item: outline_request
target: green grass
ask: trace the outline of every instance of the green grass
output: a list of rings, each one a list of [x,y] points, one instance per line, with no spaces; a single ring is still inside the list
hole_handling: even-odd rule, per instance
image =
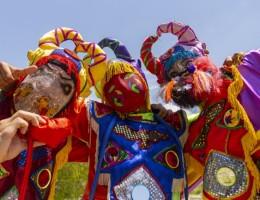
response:
[[[82,197],[87,180],[88,165],[84,163],[67,163],[58,173],[58,178],[56,184],[55,196],[54,199],[57,200],[75,200],[82,199]]]

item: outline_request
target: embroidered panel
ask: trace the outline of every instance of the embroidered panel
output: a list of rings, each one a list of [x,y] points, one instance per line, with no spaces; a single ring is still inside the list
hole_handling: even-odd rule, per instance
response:
[[[225,100],[218,102],[210,106],[205,112],[206,117],[205,124],[200,133],[195,140],[192,145],[192,148],[196,149],[200,148],[204,148],[206,143],[206,139],[208,134],[210,130],[210,126],[209,126],[223,109],[224,109],[225,104]]]
[[[36,170],[33,174],[32,172],[30,179],[38,194],[40,199],[44,199],[47,192],[48,192],[50,183],[51,183],[52,175],[53,161],[50,161],[49,163]]]
[[[117,165],[120,163],[124,162],[124,161],[129,159],[133,156],[132,155],[131,153],[127,151],[123,148],[110,141],[109,140],[107,147],[105,151],[104,157],[102,165],[102,170],[103,170],[110,167]]]
[[[118,124],[114,127],[113,131],[117,134],[124,137],[126,139],[132,141],[139,141],[138,144],[139,148],[144,149],[149,149],[152,143],[157,143],[161,141],[161,140],[165,140],[169,139],[169,137],[168,133],[161,133],[155,130],[150,131],[143,129],[141,129],[138,131],[126,125],[118,125]]]
[[[223,199],[230,199],[239,196],[244,193],[247,189],[249,184],[249,177],[247,169],[245,163],[241,160],[220,152],[212,151],[209,156],[206,164],[204,178],[203,183],[204,181],[204,190],[208,193],[216,198]]]
[[[136,168],[135,168],[130,174],[117,184],[115,185],[113,189],[118,200],[132,200],[134,195],[135,187],[137,187],[141,185],[146,188],[149,193],[149,199],[158,199],[162,200],[166,199],[166,197],[162,189],[156,180],[150,174],[148,168],[147,170],[144,166],[140,166]]]
[[[180,163],[179,152],[176,145],[173,146],[169,148],[167,148],[163,150],[153,157],[154,161],[174,171],[175,173],[180,174],[181,170]]]

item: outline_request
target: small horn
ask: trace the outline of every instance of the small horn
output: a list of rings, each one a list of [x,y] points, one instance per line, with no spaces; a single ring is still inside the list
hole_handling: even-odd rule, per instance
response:
[[[107,63],[107,57],[104,51],[97,44],[88,42],[84,42],[86,43],[80,43],[76,46],[75,51],[76,52],[83,52],[87,53],[87,56],[84,57],[84,59],[88,59],[90,58],[94,60],[94,62],[89,64],[86,64],[86,62],[83,62],[84,67],[87,71],[89,78],[88,76],[88,81],[90,82],[92,86],[96,84],[96,83],[104,77],[106,71]]]
[[[177,36],[178,38],[178,43],[180,44],[187,45],[187,44],[191,45],[195,45],[200,42],[199,41],[195,33],[191,27],[182,23],[174,21],[173,21],[166,23],[162,24],[157,27],[157,31],[156,33],[159,38],[163,33],[172,33],[172,34]]]
[[[122,59],[127,60],[127,61],[132,59],[132,57],[127,49],[124,44],[119,41],[119,40],[108,37],[107,37],[103,39],[97,44],[102,48],[108,47],[112,50],[114,51],[116,58],[118,58]]]
[[[60,28],[58,28],[51,31],[45,34],[39,41],[39,47],[44,50],[49,49],[55,49],[59,47],[61,43],[67,40],[70,40],[74,42],[74,43],[76,47],[79,43],[83,43],[84,42],[82,36],[75,30],[70,28],[64,27]]]
[[[157,76],[157,82],[161,84],[162,83],[164,82],[164,68],[159,58],[154,57],[154,56],[151,51],[152,46],[158,39],[158,37],[156,36],[151,36],[145,39],[141,48],[141,58],[148,71]]]

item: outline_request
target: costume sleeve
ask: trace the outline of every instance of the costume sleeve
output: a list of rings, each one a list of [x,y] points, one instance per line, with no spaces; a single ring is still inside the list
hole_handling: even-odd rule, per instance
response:
[[[165,118],[164,119],[165,121],[175,129],[177,130],[177,132],[178,136],[179,136],[185,133],[186,131],[187,133],[188,127],[188,122],[186,112],[182,110],[178,110],[180,111],[174,112],[174,113],[169,115]]]
[[[34,126],[30,126],[29,131],[29,136],[30,136],[35,140],[45,143],[52,148],[56,147],[66,139],[72,132],[72,126],[71,121],[67,118],[61,118],[49,119],[45,117],[42,117],[46,120],[46,124],[40,124],[38,127]]]

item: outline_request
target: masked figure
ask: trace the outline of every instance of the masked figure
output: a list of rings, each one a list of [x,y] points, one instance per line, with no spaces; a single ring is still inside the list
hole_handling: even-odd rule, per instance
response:
[[[88,125],[91,131],[92,143],[90,157],[90,165],[88,181],[85,192],[84,199],[135,199],[137,190],[141,188],[146,194],[146,199],[171,199],[175,191],[183,191],[185,175],[184,174],[185,170],[182,153],[182,147],[178,137],[185,137],[186,124],[184,112],[175,113],[174,117],[170,119],[172,126],[170,126],[160,118],[153,114],[150,107],[149,94],[148,86],[140,66],[140,62],[133,59],[123,44],[115,39],[106,38],[99,43],[102,48],[109,47],[115,52],[116,59],[109,60],[106,74],[99,84],[96,85],[97,93],[101,97],[102,103],[90,101],[86,102]]]
[[[46,143],[46,146],[36,147],[32,153],[29,149],[21,152],[15,159],[5,162],[0,165],[0,195],[1,199],[20,199],[53,199],[55,187],[54,187],[58,170],[68,161],[79,161],[76,153],[80,149],[84,159],[79,160],[88,162],[88,135],[81,134],[81,130],[72,127],[78,113],[81,104],[79,100],[79,95],[89,95],[91,84],[99,80],[102,75],[102,68],[106,68],[106,55],[98,46],[93,43],[85,43],[79,33],[73,29],[65,28],[60,28],[52,31],[44,35],[39,42],[39,48],[34,52],[30,51],[28,55],[31,64],[38,66],[38,70],[34,73],[20,79],[17,84],[14,91],[9,94],[1,95],[1,105],[4,109],[1,108],[1,117],[6,118],[14,112],[18,110],[25,110],[45,116],[47,123],[41,126],[29,128],[27,140],[37,140]],[[75,43],[76,47],[80,45],[86,49],[78,47],[79,51],[87,53],[94,61],[92,65],[84,67],[82,62],[75,52],[68,49],[60,48],[60,43],[67,40],[71,40]],[[98,77],[91,73],[97,68],[101,68]],[[29,179],[28,183],[23,181]],[[29,173],[28,177],[24,174]],[[32,154],[30,159],[29,154]],[[27,165],[29,162],[31,166]]]
[[[158,26],[157,36],[151,36],[144,41],[141,52],[141,57],[147,69],[158,77],[158,82],[162,84],[161,94],[164,100],[168,102],[173,101],[181,107],[188,108],[195,106],[200,107],[200,115],[190,124],[188,140],[185,145],[185,153],[188,169],[188,181],[191,186],[201,177],[203,177],[203,194],[205,199],[252,199],[256,198],[259,191],[259,170],[258,168],[260,156],[259,150],[259,125],[258,114],[252,110],[258,110],[259,105],[259,93],[258,85],[259,74],[257,68],[260,62],[260,54],[259,50],[249,52],[243,55],[238,53],[234,61],[234,65],[229,68],[226,66],[220,69],[209,59],[205,44],[201,44],[192,29],[187,25],[174,21]],[[163,33],[171,33],[178,36],[178,42],[169,50],[159,58],[155,58],[151,52],[151,47]]]

